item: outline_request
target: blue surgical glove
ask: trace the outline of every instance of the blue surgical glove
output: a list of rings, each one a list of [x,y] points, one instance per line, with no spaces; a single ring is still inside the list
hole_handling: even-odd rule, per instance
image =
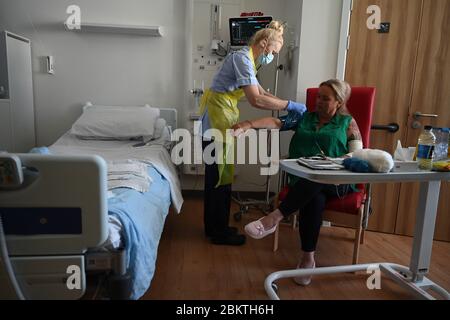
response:
[[[300,114],[301,115],[306,112],[307,109],[305,105],[303,104],[291,101],[289,101],[286,110],[289,111],[294,111]]]

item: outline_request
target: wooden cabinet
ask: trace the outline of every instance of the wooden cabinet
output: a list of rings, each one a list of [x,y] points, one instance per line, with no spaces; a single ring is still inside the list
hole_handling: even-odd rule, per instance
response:
[[[35,124],[32,79],[31,50],[31,45],[29,40],[17,35],[5,31],[0,34],[0,87],[4,87],[0,99],[0,150],[5,150],[11,152],[27,152],[35,146]]]
[[[417,120],[423,125],[450,126],[450,92],[449,88],[450,78],[450,0],[353,0],[350,31],[350,45],[347,60],[346,79],[352,86],[375,86],[377,90],[376,104],[372,123],[382,125],[397,123],[401,129],[395,133],[384,131],[371,131],[371,148],[383,149],[393,154],[398,139],[405,146],[414,146],[422,128],[414,129],[412,123]],[[373,196],[373,215],[370,220],[369,229],[384,232],[408,235],[412,236],[418,195],[418,184],[397,184],[375,185]],[[435,237],[436,239],[450,241],[450,231],[449,182],[442,182]],[[369,30],[367,23],[369,16],[366,9],[371,5],[379,5],[382,22],[390,22],[390,33],[381,33],[376,30]],[[414,119],[415,112],[440,115],[437,120],[426,118]]]

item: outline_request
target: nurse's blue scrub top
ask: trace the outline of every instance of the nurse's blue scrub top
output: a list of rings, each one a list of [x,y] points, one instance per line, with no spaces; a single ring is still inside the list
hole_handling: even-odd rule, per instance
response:
[[[251,47],[246,47],[238,51],[231,52],[225,59],[222,66],[214,78],[210,88],[212,91],[224,93],[225,92],[231,92],[241,88],[241,87],[251,85],[259,85],[251,58],[249,52]],[[205,131],[211,128],[208,116],[207,108],[201,119],[202,123],[202,135],[204,135]]]

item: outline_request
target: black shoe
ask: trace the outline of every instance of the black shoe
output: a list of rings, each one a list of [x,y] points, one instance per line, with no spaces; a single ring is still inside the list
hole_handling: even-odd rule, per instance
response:
[[[246,239],[245,235],[237,234],[232,234],[234,235],[229,235],[222,237],[215,237],[211,238],[211,242],[214,244],[219,245],[226,245],[239,246],[245,244],[246,240]]]
[[[226,231],[225,236],[230,235],[234,235],[238,233],[238,229],[235,227],[227,227]],[[219,237],[220,235],[205,231],[205,235],[208,237],[212,238],[213,237]]]

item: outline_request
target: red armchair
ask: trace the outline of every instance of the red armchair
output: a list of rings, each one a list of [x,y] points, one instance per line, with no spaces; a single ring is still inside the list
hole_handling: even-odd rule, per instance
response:
[[[368,214],[370,202],[370,186],[358,185],[359,192],[349,194],[342,199],[336,198],[329,199],[323,217],[324,220],[336,225],[346,226],[355,229],[355,234],[353,254],[353,264],[357,264],[359,255],[359,246],[364,242],[364,228],[363,224],[367,222]],[[369,87],[354,87],[350,98],[347,104],[347,108],[356,121],[361,132],[364,148],[368,148],[370,141],[370,132],[376,89]],[[315,107],[318,88],[311,88],[307,90],[307,99],[306,103],[308,110],[313,111]],[[274,237],[273,249],[275,252],[278,248],[279,227],[277,227]],[[279,193],[277,202],[282,201],[288,192],[288,187],[286,187]],[[296,226],[296,216],[295,216],[293,225]]]

